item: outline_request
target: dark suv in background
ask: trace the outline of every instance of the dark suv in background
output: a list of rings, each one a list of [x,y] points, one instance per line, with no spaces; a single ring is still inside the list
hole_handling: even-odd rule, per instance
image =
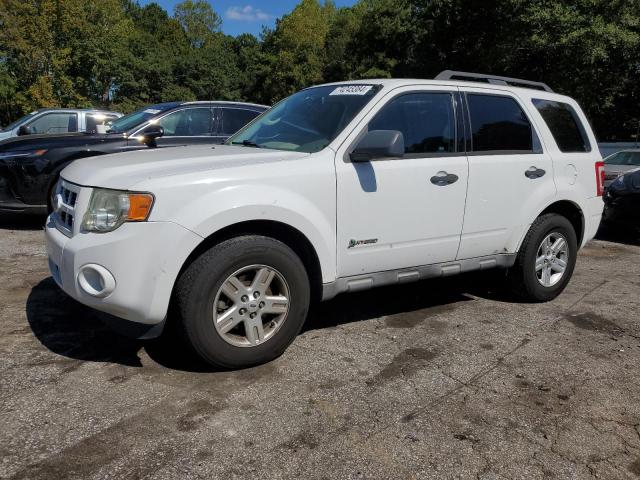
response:
[[[153,105],[114,120],[107,127],[106,133],[71,133],[56,135],[26,135],[8,139],[0,142],[0,212],[23,212],[44,213],[51,208],[51,193],[61,170],[76,159],[138,149],[198,144],[221,144],[231,135],[268,108],[262,105],[236,102],[172,102]]]

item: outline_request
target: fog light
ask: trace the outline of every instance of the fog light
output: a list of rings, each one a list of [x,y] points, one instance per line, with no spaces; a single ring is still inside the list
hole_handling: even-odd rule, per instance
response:
[[[111,294],[115,288],[116,284],[115,279],[111,273],[104,267],[96,264],[87,264],[80,268],[77,278],[80,288],[89,295],[99,298],[103,298]]]

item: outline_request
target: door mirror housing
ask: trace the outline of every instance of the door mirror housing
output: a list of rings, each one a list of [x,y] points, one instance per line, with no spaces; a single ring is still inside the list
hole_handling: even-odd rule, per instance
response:
[[[162,126],[152,124],[148,126],[141,132],[142,138],[141,142],[152,148],[157,147],[156,139],[164,135],[164,130]]]
[[[355,148],[350,154],[350,158],[352,162],[366,162],[374,159],[391,158],[402,158],[405,150],[404,139],[402,132],[394,130],[373,130],[366,133],[364,137],[359,142]]]
[[[26,125],[21,125],[18,130],[17,133],[18,136],[28,135],[32,134],[32,131],[30,127]]]

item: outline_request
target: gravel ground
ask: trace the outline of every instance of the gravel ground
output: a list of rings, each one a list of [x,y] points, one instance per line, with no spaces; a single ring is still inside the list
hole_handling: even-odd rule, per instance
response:
[[[265,366],[236,372],[212,372],[169,343],[136,341],[117,336],[101,324],[96,313],[65,296],[49,277],[39,221],[5,220],[0,229],[0,478],[31,479],[76,478],[80,479],[277,478],[340,479],[428,478],[531,479],[554,478],[639,478],[640,469],[640,245],[631,241],[593,241],[581,252],[574,277],[566,291],[553,302],[539,305],[516,303],[491,289],[487,276],[473,275],[342,296],[314,308],[305,330],[281,358]]]

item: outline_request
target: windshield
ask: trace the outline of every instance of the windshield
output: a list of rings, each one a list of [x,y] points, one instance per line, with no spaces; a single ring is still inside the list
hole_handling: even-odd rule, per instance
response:
[[[624,152],[619,152],[607,157],[604,161],[605,164],[610,165],[636,166],[640,166],[640,151],[622,151]]]
[[[283,100],[230,138],[227,143],[254,147],[314,153],[326,147],[373,97],[378,90],[374,85],[353,84],[351,85],[335,85],[309,88],[299,92]]]
[[[153,105],[131,113],[115,120],[108,125],[107,133],[124,133],[133,128],[145,122],[160,113],[175,107],[177,104],[160,104],[156,105]]]
[[[22,117],[6,126],[2,128],[0,128],[0,131],[7,131],[12,130],[39,112],[35,111],[34,111]]]

